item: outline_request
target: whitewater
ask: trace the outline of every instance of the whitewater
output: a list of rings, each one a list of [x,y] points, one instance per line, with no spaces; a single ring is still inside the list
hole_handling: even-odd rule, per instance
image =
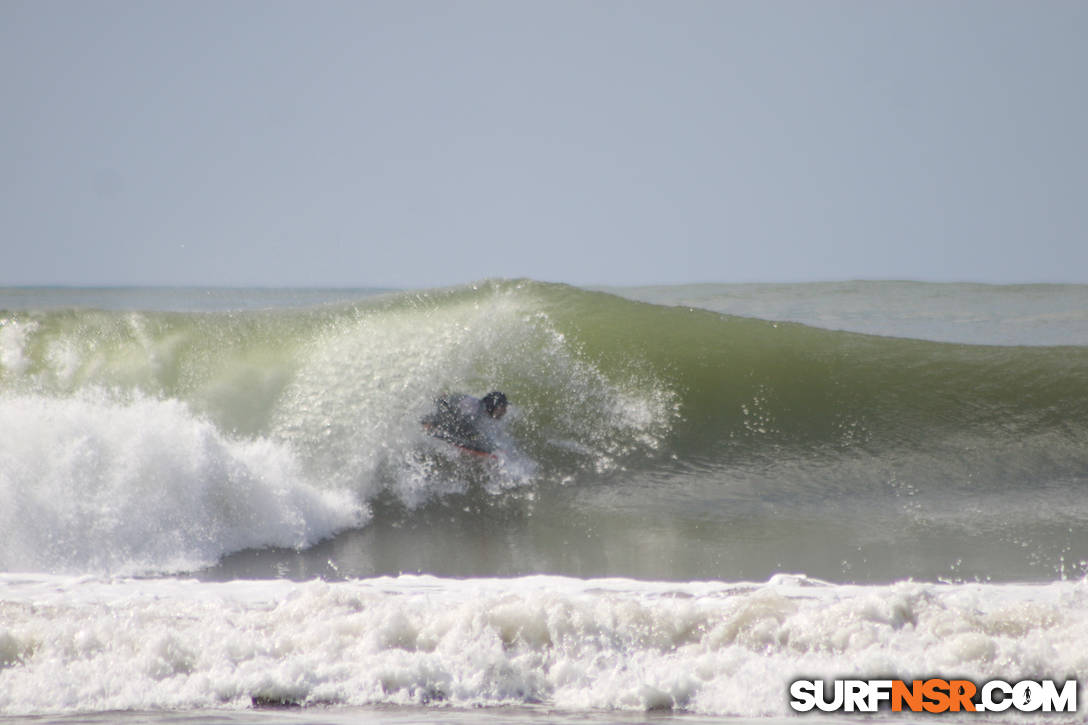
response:
[[[1088,286],[1002,286],[892,282],[587,289],[525,280],[490,280],[432,291],[0,288],[0,716],[37,722],[183,721],[636,721],[642,718],[734,722],[792,719],[787,686],[797,678],[1088,679]],[[419,423],[442,393],[496,390],[511,398],[500,460],[478,460],[426,435]]]

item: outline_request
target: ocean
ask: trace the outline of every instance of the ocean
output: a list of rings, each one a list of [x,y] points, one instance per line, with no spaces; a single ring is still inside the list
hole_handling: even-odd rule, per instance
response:
[[[1081,722],[1088,695],[1088,286],[867,282],[585,288],[526,280],[491,280],[442,290],[0,288],[0,717],[28,723],[471,722],[794,722],[789,689],[794,679],[1079,680],[1081,713],[1005,713],[1011,721]],[[500,459],[475,458],[425,434],[419,422],[440,394],[499,390],[510,398]],[[887,710],[876,715],[840,714],[841,720],[932,721]],[[977,715],[950,713],[941,719],[981,722]]]

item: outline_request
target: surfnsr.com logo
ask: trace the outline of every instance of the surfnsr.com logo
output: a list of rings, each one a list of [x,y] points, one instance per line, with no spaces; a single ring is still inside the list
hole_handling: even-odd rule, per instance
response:
[[[978,686],[969,680],[931,678],[909,681],[886,679],[854,680],[834,680],[829,683],[819,680],[797,680],[790,684],[790,706],[797,712],[821,711],[826,712],[876,712],[886,705],[892,711],[939,713],[950,712],[1003,712],[1011,709],[1023,712],[1076,712],[1078,688],[1076,679],[1062,683],[1052,680],[1025,680],[1013,683],[994,679]]]

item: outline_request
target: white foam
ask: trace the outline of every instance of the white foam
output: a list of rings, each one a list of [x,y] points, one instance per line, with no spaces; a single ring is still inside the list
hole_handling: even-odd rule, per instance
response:
[[[86,391],[77,397],[63,399],[25,395],[0,397],[0,531],[0,570],[130,574],[189,570],[216,562],[224,554],[245,548],[270,546],[303,547],[362,521],[366,512],[346,491],[322,489],[306,478],[289,446],[262,438],[231,440],[180,402],[133,395],[119,401],[104,392]]]
[[[25,353],[27,339],[38,327],[38,323],[31,321],[23,322],[13,319],[1,319],[0,324],[0,379],[6,374],[17,376],[23,375],[30,366],[30,361]]]
[[[979,680],[1088,676],[1088,584],[1067,582],[1035,586],[898,584],[890,586],[833,586],[800,577],[778,577],[764,584],[676,583],[531,577],[522,579],[447,580],[421,576],[338,583],[144,581],[81,579],[0,574],[0,713],[9,715],[122,709],[250,707],[255,699],[345,705],[442,703],[457,706],[541,704],[566,710],[679,708],[699,713],[753,717],[788,715],[787,683],[798,677],[895,676],[906,678],[951,675]]]

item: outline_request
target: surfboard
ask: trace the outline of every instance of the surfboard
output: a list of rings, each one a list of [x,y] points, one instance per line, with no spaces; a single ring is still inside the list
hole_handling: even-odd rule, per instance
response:
[[[423,427],[431,436],[448,443],[465,453],[482,458],[498,459],[498,455],[491,451],[474,446],[471,442],[459,438],[450,432],[442,429],[429,422],[422,422]]]

